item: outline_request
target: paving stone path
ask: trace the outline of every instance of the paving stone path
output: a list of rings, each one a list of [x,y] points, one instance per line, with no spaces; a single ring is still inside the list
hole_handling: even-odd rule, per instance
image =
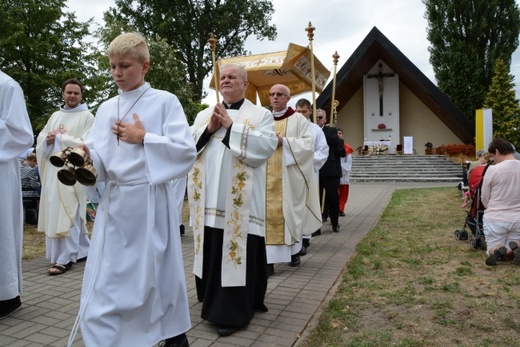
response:
[[[191,229],[187,227],[186,234],[182,237],[185,267],[192,324],[192,329],[187,333],[191,347],[223,346],[298,346],[315,326],[321,313],[341,282],[341,272],[355,251],[357,243],[373,228],[396,188],[407,188],[445,186],[455,186],[451,183],[382,182],[378,183],[353,183],[350,188],[350,194],[345,213],[347,217],[340,217],[341,232],[333,233],[329,222],[324,223],[321,235],[312,239],[307,255],[301,257],[301,267],[294,268],[284,264],[275,264],[275,275],[269,278],[266,302],[269,311],[265,313],[258,312],[248,327],[228,337],[219,337],[214,326],[200,318],[201,303],[197,301],[194,277],[192,273],[193,259],[193,242]],[[43,257],[23,263],[24,289],[21,308],[7,318],[0,320],[0,346],[18,347],[65,346],[78,311],[84,263],[77,264],[63,276],[48,276],[46,272],[49,264]],[[83,346],[80,333],[73,346]]]

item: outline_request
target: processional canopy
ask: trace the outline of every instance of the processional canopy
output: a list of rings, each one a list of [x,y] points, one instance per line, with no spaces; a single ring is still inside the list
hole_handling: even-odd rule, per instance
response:
[[[236,64],[245,68],[247,72],[249,84],[246,94],[247,99],[256,104],[257,102],[257,96],[262,106],[269,106],[270,102],[268,93],[271,87],[275,84],[285,84],[290,90],[292,96],[312,91],[312,79],[311,56],[312,52],[309,48],[290,43],[287,50],[276,52],[219,59],[217,63],[218,67],[217,72],[223,66],[229,64]],[[314,56],[315,84],[316,92],[322,93],[331,72]],[[215,80],[212,75],[210,84],[210,88],[215,89]]]

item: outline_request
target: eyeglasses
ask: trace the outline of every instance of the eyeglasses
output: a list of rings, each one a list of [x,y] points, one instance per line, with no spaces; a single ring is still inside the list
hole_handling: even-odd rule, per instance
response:
[[[316,118],[320,120],[324,118],[324,116],[318,116],[318,117]]]
[[[273,93],[269,93],[270,98],[271,97],[275,97],[273,96],[279,97],[286,96],[286,94],[280,92],[277,92]]]

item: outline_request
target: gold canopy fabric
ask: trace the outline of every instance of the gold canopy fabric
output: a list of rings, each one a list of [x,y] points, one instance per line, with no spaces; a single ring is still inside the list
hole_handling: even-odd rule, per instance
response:
[[[217,65],[217,72],[223,66],[229,64],[236,64],[245,68],[248,74],[249,87],[246,93],[247,99],[256,104],[257,102],[257,94],[262,106],[267,106],[270,104],[268,92],[273,84],[285,84],[290,90],[292,96],[305,92],[312,91],[311,52],[309,48],[290,43],[286,51],[218,59]],[[315,86],[316,92],[322,92],[329,77],[330,73],[316,57],[314,57],[315,73]],[[214,78],[212,75],[210,84],[210,88],[215,89]]]

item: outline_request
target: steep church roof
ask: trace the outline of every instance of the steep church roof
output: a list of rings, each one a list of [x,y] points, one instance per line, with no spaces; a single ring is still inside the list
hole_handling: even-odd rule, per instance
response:
[[[464,143],[474,143],[475,128],[472,122],[452,103],[448,97],[444,94],[391,42],[375,27],[374,27],[359,46],[336,74],[336,85],[335,98],[340,103],[336,111],[339,112],[363,85],[363,77],[380,59],[392,70],[399,75],[399,81],[404,85],[414,94]],[[332,86],[331,81],[316,100],[317,107],[328,110],[331,106]]]

